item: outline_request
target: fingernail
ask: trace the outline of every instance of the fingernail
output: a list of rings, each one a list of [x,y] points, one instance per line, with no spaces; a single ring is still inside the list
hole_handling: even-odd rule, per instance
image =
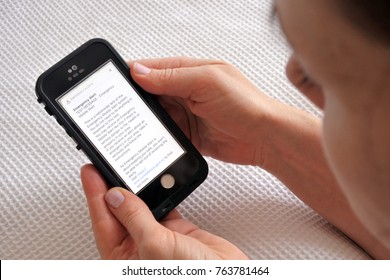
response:
[[[115,189],[110,189],[105,196],[105,199],[109,206],[113,208],[117,208],[121,205],[125,198],[121,192]]]
[[[136,62],[135,64],[134,62],[133,68],[134,66],[134,71],[136,74],[145,75],[149,74],[151,71],[151,69],[142,64]]]

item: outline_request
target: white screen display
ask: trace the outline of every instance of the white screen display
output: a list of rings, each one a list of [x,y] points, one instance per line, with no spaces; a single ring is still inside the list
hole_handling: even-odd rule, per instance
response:
[[[138,192],[182,156],[185,152],[156,116],[143,101],[126,79],[110,59],[102,66],[87,78],[57,99],[57,101],[118,175],[134,193]]]

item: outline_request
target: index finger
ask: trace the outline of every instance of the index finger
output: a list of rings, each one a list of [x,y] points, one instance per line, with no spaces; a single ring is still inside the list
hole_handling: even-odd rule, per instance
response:
[[[94,166],[89,164],[82,167],[80,172],[83,187],[87,201],[92,225],[98,249],[101,255],[104,256],[108,254],[116,247],[120,245],[123,240],[127,235],[127,231],[118,221],[109,209],[105,201],[104,197],[107,191],[107,186],[104,180]]]
[[[182,56],[180,57],[171,57],[165,58],[149,59],[145,59],[128,61],[129,68],[132,68],[135,62],[142,64],[150,68],[157,69],[169,69],[187,67],[196,67],[206,65],[220,64],[224,62],[216,60],[206,59],[198,59],[187,57]]]

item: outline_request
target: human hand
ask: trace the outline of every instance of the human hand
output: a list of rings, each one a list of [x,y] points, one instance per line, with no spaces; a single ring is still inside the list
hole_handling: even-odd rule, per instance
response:
[[[275,101],[262,93],[234,67],[226,63],[218,61],[184,58],[168,58],[166,59],[144,60],[129,63],[133,79],[148,92],[158,95],[159,101],[202,154],[233,163],[257,165],[261,166],[263,143],[269,128],[265,128],[267,116],[271,110],[276,110]]]
[[[84,165],[81,170],[81,178],[89,209],[93,230],[100,255],[104,259],[247,259],[246,255],[231,243],[224,239],[202,230],[187,220],[183,219],[176,209],[172,211],[158,224],[151,212],[142,200],[130,192],[122,188],[115,188],[108,190],[105,182],[93,165]]]

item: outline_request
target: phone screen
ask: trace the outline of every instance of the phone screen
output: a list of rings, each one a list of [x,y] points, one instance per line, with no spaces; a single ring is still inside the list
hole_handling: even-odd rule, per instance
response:
[[[60,105],[106,161],[122,180],[125,185],[135,193],[139,192],[187,152],[184,150],[151,110],[111,60],[109,60],[99,68],[79,83],[56,99]]]

